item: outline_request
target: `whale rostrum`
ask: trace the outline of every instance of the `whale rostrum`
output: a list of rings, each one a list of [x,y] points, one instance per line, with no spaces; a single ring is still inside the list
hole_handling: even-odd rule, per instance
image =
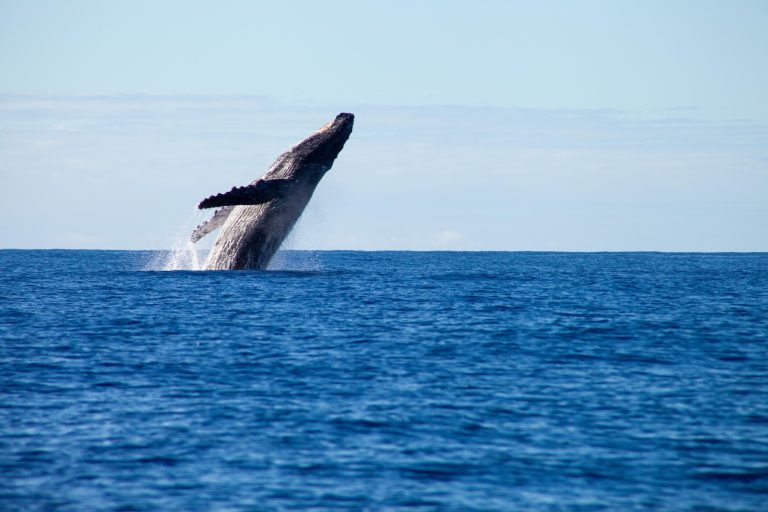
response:
[[[349,113],[341,113],[333,120],[277,158],[263,176],[247,185],[233,188],[229,191],[209,196],[198,203],[198,209],[219,208],[211,218],[197,227],[192,233],[191,240],[195,242],[221,226],[221,230],[209,254],[204,268],[208,270],[266,269],[270,261],[304,210],[320,180],[331,167],[352,132],[354,115]]]

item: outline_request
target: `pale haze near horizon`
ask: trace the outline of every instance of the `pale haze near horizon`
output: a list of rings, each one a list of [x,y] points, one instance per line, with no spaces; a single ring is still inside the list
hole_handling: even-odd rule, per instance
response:
[[[259,177],[278,154],[344,110],[357,114],[354,134],[319,188],[287,246],[297,249],[356,249],[768,251],[768,65],[768,5],[764,2],[391,2],[379,4],[359,2],[0,2],[0,185],[0,248],[169,248],[205,216],[193,210],[198,199]]]

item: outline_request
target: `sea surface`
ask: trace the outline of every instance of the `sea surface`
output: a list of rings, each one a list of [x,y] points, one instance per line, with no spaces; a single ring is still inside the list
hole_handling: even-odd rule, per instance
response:
[[[556,511],[768,511],[768,254],[359,252],[283,252],[271,271],[160,271],[167,253],[114,251],[2,251],[0,260],[0,511],[269,511],[273,510]]]

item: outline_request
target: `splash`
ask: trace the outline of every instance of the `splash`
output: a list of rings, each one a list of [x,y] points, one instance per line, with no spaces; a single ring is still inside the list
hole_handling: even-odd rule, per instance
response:
[[[173,249],[167,253],[166,261],[161,270],[171,271],[176,270],[202,270],[203,266],[201,262],[199,254],[194,244],[189,239],[183,242],[180,240],[178,245],[174,245]]]
[[[218,229],[211,233],[202,241],[194,244],[190,239],[190,234],[194,228],[209,217],[209,212],[202,212],[195,210],[176,234],[170,250],[157,252],[146,266],[145,270],[162,271],[198,271],[203,270],[211,244],[216,238]],[[298,245],[295,227],[285,239],[281,249],[277,252],[268,266],[268,270],[279,271],[291,271],[310,272],[322,270],[322,266],[319,255],[313,251],[294,249]]]
[[[199,225],[201,221],[205,219],[207,213],[203,213],[195,211],[187,220],[175,236],[170,250],[158,252],[154,258],[150,261],[146,268],[148,270],[170,271],[187,270],[197,271],[198,270],[203,270],[207,249],[199,247],[203,244],[196,244],[191,241],[189,236],[194,226]]]

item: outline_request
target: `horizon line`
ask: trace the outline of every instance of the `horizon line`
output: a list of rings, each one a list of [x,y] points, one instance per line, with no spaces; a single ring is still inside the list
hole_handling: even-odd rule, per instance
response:
[[[419,253],[553,253],[576,254],[768,254],[767,250],[722,250],[718,251],[684,250],[655,250],[651,249],[633,250],[555,250],[533,249],[509,250],[499,249],[368,249],[279,249],[279,252],[347,252],[384,253],[400,252]],[[85,248],[57,248],[0,248],[0,251],[21,251],[96,252],[174,252],[176,249],[131,249]],[[210,249],[196,249],[197,252],[208,252]]]

